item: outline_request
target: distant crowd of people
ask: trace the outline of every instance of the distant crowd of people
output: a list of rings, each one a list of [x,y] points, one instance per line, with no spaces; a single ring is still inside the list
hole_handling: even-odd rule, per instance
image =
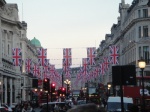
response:
[[[25,103],[20,103],[15,106],[14,112],[35,112],[34,107],[33,108],[32,103],[28,102],[23,102]]]
[[[106,101],[105,100],[103,101],[104,107],[102,107],[101,106],[98,111],[97,105],[91,103],[82,105],[77,105],[77,101],[73,98],[72,97],[72,102],[66,102],[65,105],[60,105],[56,104],[54,105],[50,105],[48,108],[49,112],[85,112],[86,109],[86,112],[105,112]],[[36,112],[34,108],[34,105],[30,102],[23,102],[21,103],[20,103],[16,105],[14,111],[12,112]],[[41,111],[39,112],[47,112],[47,106],[41,106],[43,107],[38,107]],[[101,108],[101,111],[100,109]]]

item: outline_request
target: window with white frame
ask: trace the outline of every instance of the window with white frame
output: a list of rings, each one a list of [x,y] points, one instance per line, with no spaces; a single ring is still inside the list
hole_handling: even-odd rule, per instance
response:
[[[138,29],[138,37],[141,38],[141,26],[139,26]]]
[[[148,9],[143,9],[143,17],[148,17]]]
[[[149,46],[143,46],[143,56],[147,64],[149,61]]]
[[[141,16],[141,10],[138,10],[138,18],[142,17]]]
[[[148,37],[148,26],[143,26],[143,37]]]

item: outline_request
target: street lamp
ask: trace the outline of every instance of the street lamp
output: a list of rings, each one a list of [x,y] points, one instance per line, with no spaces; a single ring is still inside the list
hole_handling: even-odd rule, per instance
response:
[[[143,112],[144,112],[145,108],[145,102],[144,99],[145,101],[144,97],[145,93],[144,95],[144,81],[143,72],[146,65],[146,63],[144,59],[140,59],[139,61],[138,59],[138,65],[141,70],[142,80],[142,94],[143,108]]]
[[[87,90],[87,89],[85,86],[84,88],[82,88],[84,94],[84,98]]]
[[[67,79],[63,82],[67,85],[67,94],[69,89],[69,84],[72,82]]]
[[[110,92],[111,84],[110,83],[107,84],[108,88],[108,93],[110,96]]]

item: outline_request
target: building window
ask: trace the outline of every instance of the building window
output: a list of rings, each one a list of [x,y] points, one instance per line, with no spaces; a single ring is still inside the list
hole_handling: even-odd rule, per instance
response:
[[[149,46],[143,46],[143,56],[147,64],[148,62],[149,64]]]
[[[141,15],[141,10],[138,10],[138,16],[140,19]]]
[[[143,9],[143,17],[148,17],[148,9]]]
[[[10,52],[10,47],[8,43],[8,56]]]
[[[141,37],[141,25],[138,29],[138,34],[140,35],[138,35],[140,39]]]
[[[139,47],[139,58],[141,58],[142,57],[141,52],[141,47]]]
[[[2,54],[4,54],[4,48],[5,50],[4,46],[4,42],[3,40],[2,47]]]
[[[143,37],[148,37],[148,26],[143,26]]]

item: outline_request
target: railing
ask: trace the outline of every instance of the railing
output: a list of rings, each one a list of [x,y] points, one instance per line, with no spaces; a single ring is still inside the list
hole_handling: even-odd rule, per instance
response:
[[[12,61],[12,57],[11,57],[7,55],[2,53],[2,64],[4,68],[5,66],[5,69],[9,69],[10,71],[10,69],[14,71],[15,70],[15,66],[14,68]]]

